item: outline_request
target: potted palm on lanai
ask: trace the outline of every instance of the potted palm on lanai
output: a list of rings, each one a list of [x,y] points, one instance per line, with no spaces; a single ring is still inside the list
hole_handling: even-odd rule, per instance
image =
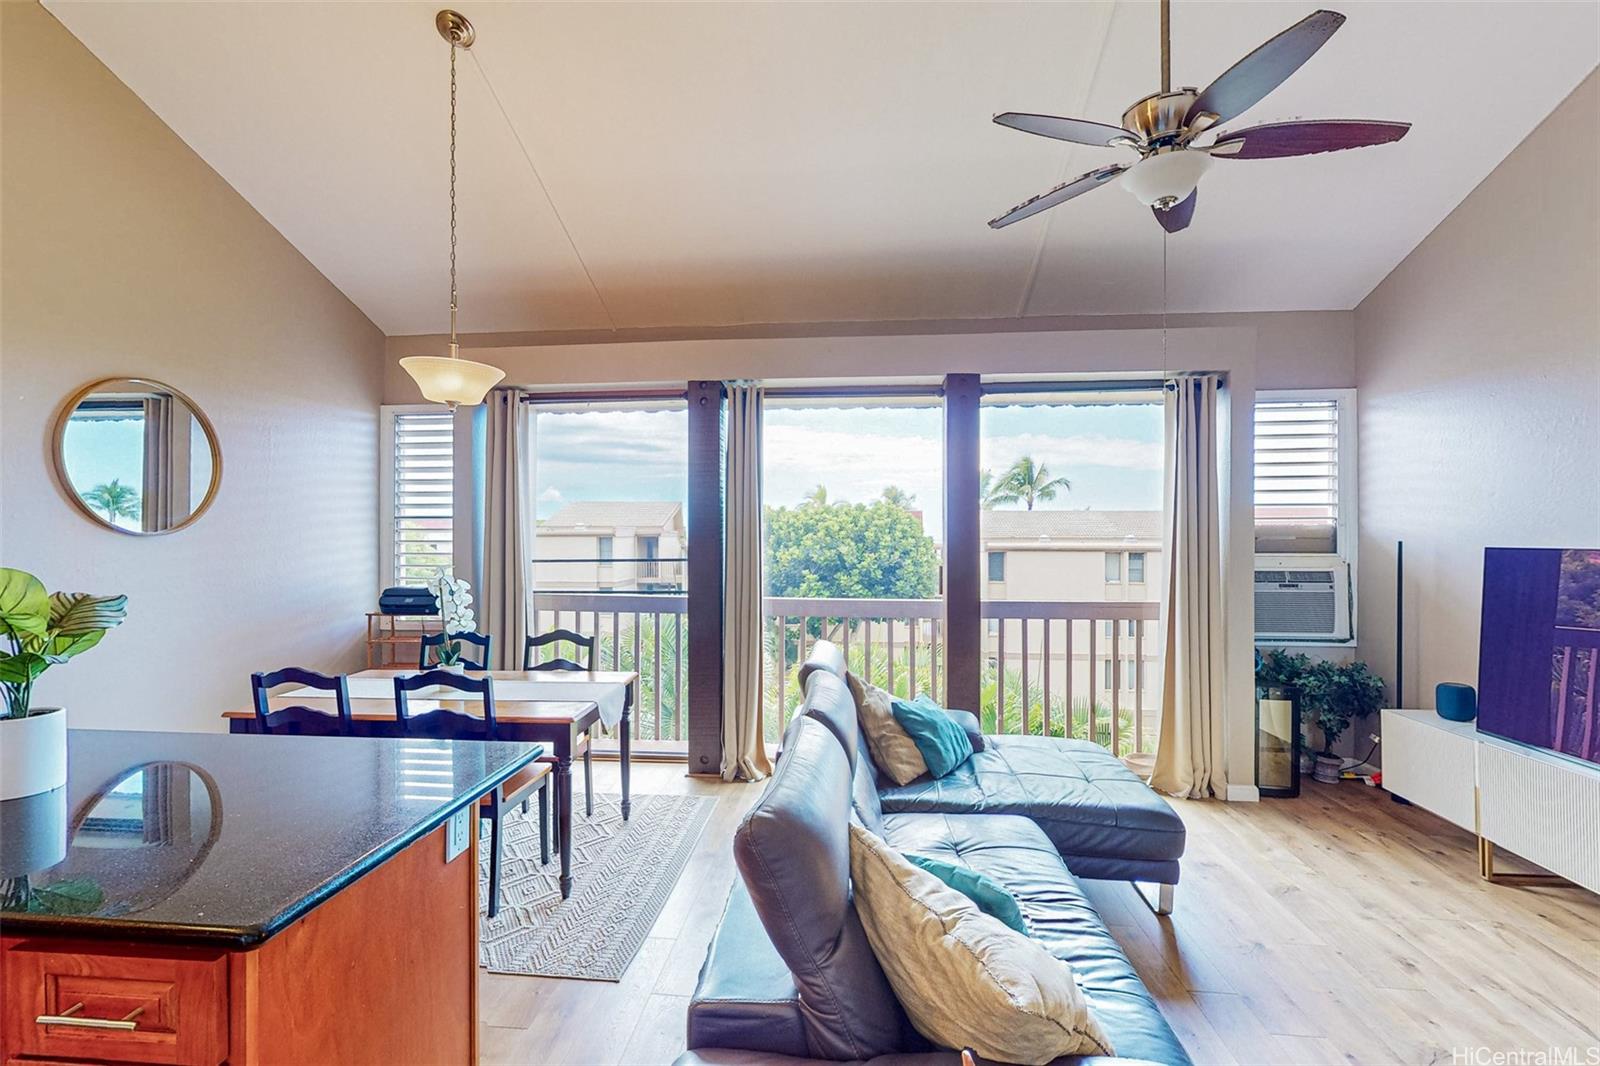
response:
[[[33,686],[48,668],[61,664],[95,646],[125,615],[126,596],[97,596],[85,593],[49,593],[35,576],[20,570],[0,567],[0,701],[0,799],[10,799],[54,790],[66,781],[66,712],[60,707],[33,707]]]

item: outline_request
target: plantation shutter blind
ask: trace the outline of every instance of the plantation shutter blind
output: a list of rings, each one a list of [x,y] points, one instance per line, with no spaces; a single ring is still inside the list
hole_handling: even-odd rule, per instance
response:
[[[1339,402],[1335,399],[1260,401],[1255,406],[1254,479],[1254,515],[1257,551],[1267,553],[1334,553],[1338,551],[1339,499]]]
[[[394,423],[394,449],[393,578],[396,584],[418,585],[435,576],[441,568],[450,572],[453,562],[453,415],[446,410],[396,413]]]

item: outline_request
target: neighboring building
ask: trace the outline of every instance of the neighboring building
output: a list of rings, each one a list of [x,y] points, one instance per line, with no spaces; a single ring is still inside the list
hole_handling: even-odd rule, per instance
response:
[[[985,601],[1029,601],[1049,603],[1158,602],[1163,572],[1160,511],[1027,510],[990,510],[981,515]],[[1098,700],[1109,705],[1113,689],[1119,690],[1118,705],[1130,708],[1137,688],[1147,710],[1159,692],[1161,648],[1154,621],[1116,623],[1104,619],[1094,623],[1095,661],[1092,684]],[[1088,621],[1074,622],[1072,646],[1072,690],[1075,701],[1087,697],[1091,680]],[[1059,699],[1066,693],[1066,622],[1053,622],[1051,628],[1051,692]],[[1022,662],[1022,621],[1005,622],[1004,657],[1006,669],[1019,672]],[[1042,685],[1043,621],[1029,621],[1030,685]],[[986,624],[985,653],[992,660],[1001,654],[1001,621],[991,618]]]
[[[535,591],[609,591],[650,592],[681,591],[684,586],[685,529],[682,503],[673,501],[582,501],[567,505],[551,517],[538,523],[534,545],[532,579]]]

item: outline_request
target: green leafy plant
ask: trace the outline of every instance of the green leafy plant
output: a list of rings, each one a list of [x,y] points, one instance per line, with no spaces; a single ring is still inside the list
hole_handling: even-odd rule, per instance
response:
[[[100,484],[80,493],[80,497],[92,508],[104,513],[107,519],[114,523],[121,517],[137,520],[142,516],[142,496],[139,490],[123,484],[116,478],[109,482]]]
[[[85,593],[49,593],[35,576],[20,570],[0,567],[0,637],[9,643],[9,652],[0,648],[0,689],[5,697],[4,717],[20,718],[28,716],[34,682],[51,666],[65,662],[97,645],[107,631],[121,623],[125,617],[126,595],[96,596]]]
[[[1305,721],[1314,721],[1324,736],[1322,755],[1333,757],[1333,747],[1355,719],[1368,717],[1382,706],[1384,682],[1360,661],[1343,664],[1321,661],[1314,662],[1305,654],[1274,650],[1257,657],[1256,682],[1258,691],[1283,689],[1297,704]]]
[[[0,880],[0,910],[60,916],[79,916],[92,914],[104,904],[104,893],[97,883],[88,878],[69,879],[38,886],[31,885],[29,876],[24,875]]]

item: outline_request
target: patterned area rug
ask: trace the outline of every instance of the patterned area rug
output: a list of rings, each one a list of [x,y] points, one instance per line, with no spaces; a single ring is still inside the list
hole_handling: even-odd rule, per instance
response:
[[[526,817],[516,808],[505,813],[500,910],[494,919],[487,918],[488,836],[482,836],[480,881],[481,963],[491,972],[618,982],[642,944],[671,893],[714,809],[713,797],[634,794],[630,819],[622,821],[619,796],[596,793],[594,816],[584,816],[581,786],[574,789],[577,808],[573,820],[573,889],[565,902],[559,896],[559,860],[552,848],[550,863],[541,867],[536,799]]]

